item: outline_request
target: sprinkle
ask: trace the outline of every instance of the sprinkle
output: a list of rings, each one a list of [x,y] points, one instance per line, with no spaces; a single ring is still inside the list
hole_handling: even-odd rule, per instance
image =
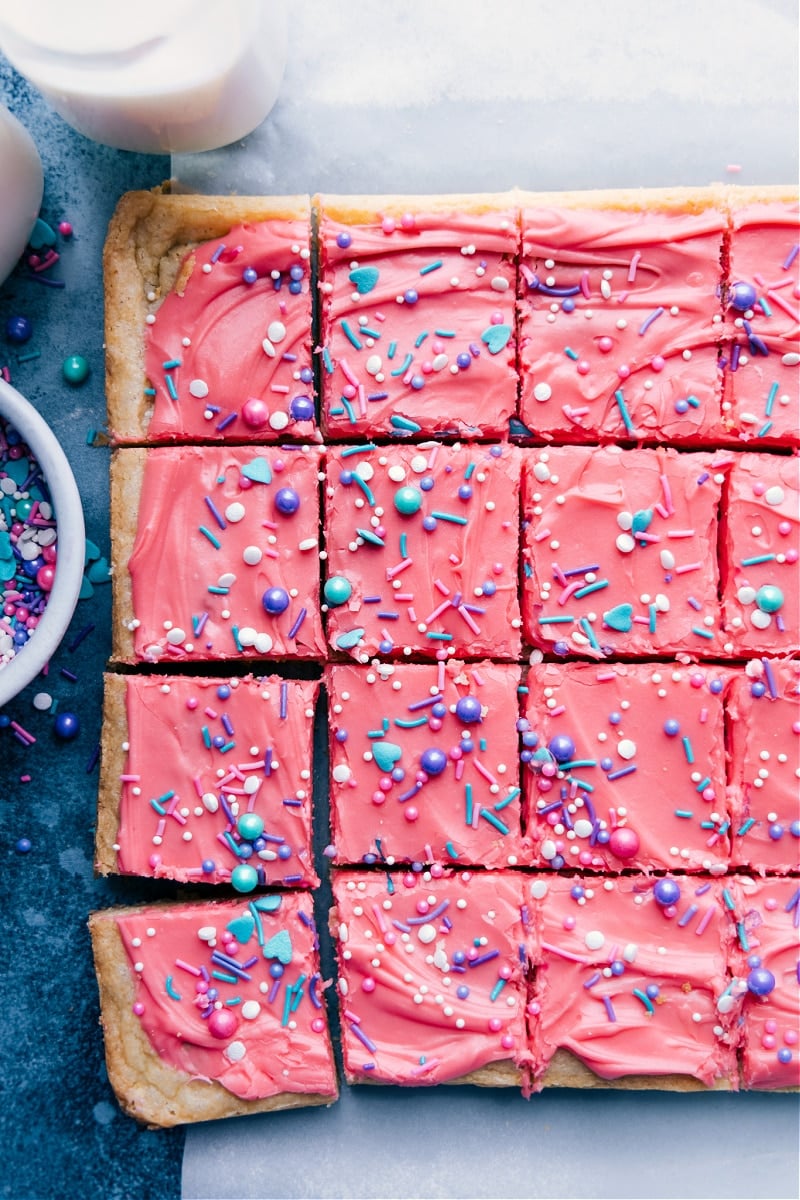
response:
[[[618,389],[615,393],[615,399],[626,431],[630,434],[634,434],[634,426],[627,408],[625,402],[622,390]]]
[[[655,1011],[654,1007],[648,996],[643,992],[640,989],[634,988],[631,993],[638,998],[647,1010],[648,1014],[653,1015]]]
[[[662,306],[659,306],[649,314],[638,330],[640,336],[644,335],[652,324],[662,315],[664,314],[665,310]]]
[[[616,1023],[616,1017],[610,997],[603,995],[602,1000],[605,1007],[609,1022]]]

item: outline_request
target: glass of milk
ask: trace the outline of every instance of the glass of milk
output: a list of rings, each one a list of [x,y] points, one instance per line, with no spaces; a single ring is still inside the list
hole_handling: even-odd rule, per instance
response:
[[[26,76],[70,125],[93,140],[119,148],[147,153],[186,153],[214,149],[240,139],[259,125],[275,103],[287,58],[287,0],[137,0],[121,7],[110,0],[83,0],[77,5],[58,0],[0,0],[0,48],[20,73]]]

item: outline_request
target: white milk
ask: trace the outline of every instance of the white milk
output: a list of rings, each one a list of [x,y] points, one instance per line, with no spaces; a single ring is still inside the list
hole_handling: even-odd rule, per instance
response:
[[[4,281],[22,254],[40,209],[43,191],[43,176],[41,163],[34,143],[22,125],[0,103],[0,284]]]
[[[261,122],[276,101],[285,63],[287,42],[287,0],[134,0],[128,5],[115,0],[82,0],[78,5],[59,0],[0,0],[0,47],[14,65],[76,130],[97,141],[123,149],[154,153],[186,153],[217,148],[244,137]]]

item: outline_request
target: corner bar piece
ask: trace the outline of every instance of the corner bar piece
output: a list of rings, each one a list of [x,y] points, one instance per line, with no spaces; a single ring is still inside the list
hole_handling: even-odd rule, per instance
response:
[[[258,442],[317,438],[311,351],[310,204],[309,197],[207,197],[134,192],[123,197],[110,224],[104,255],[109,430],[114,443],[190,441]]]
[[[141,1122],[166,1127],[195,1121],[334,1102],[338,1090],[322,992],[311,898],[305,894],[263,895],[253,900],[111,909],[90,915],[90,928],[98,978],[109,1079],[124,1110]]]

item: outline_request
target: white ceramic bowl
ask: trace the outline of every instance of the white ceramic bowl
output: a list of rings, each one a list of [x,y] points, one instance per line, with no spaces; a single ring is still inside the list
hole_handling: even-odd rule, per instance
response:
[[[0,668],[0,708],[32,681],[50,659],[60,643],[71,621],[79,595],[85,559],[85,530],[80,496],[71,468],[54,433],[36,409],[13,388],[0,379],[0,416],[16,430],[35,456],[49,487],[57,524],[58,538],[55,577],[44,612],[35,630],[13,659]]]

